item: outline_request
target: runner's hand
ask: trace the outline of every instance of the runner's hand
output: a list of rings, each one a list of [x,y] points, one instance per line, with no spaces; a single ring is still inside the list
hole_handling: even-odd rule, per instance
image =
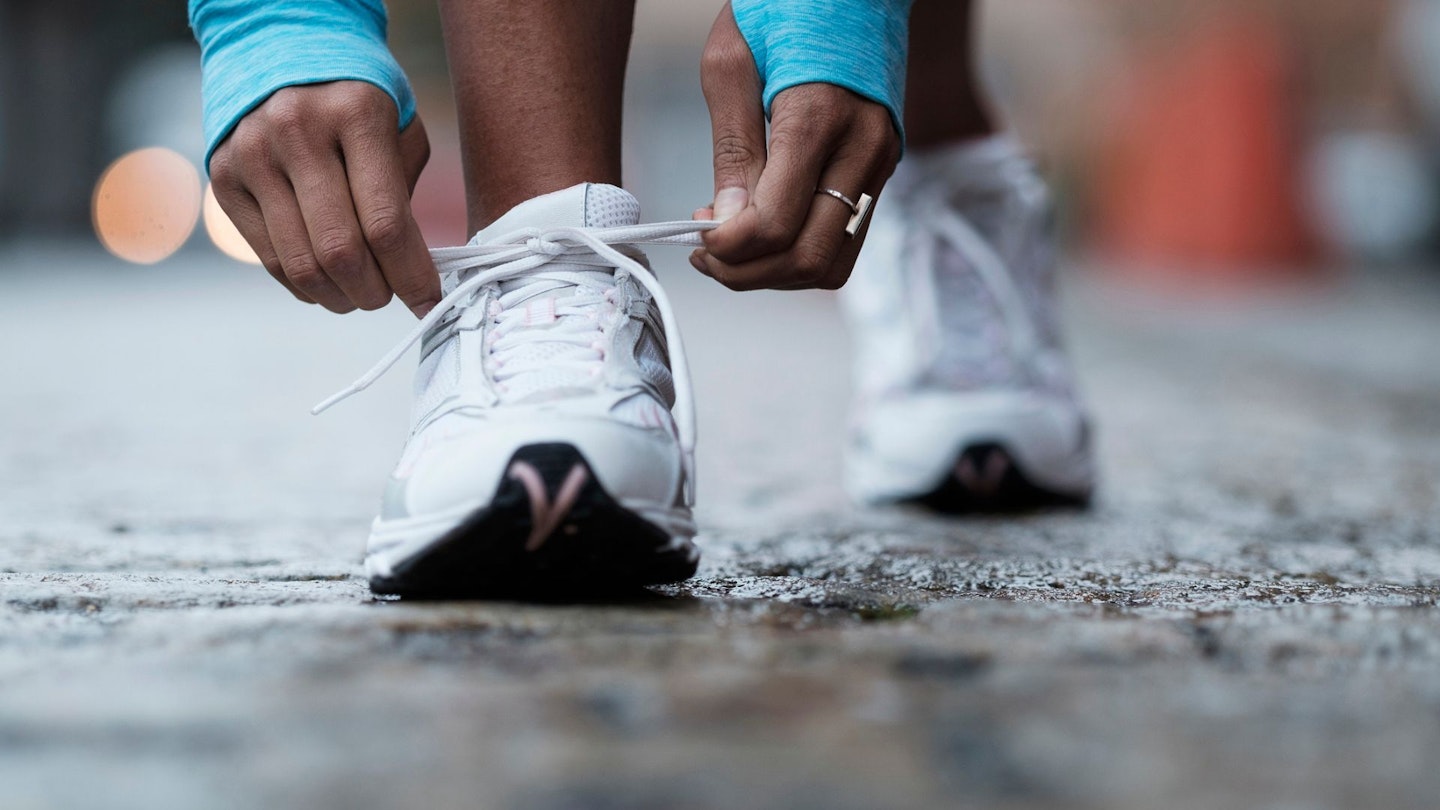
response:
[[[702,60],[701,79],[712,122],[716,196],[711,206],[694,212],[697,219],[724,219],[724,225],[703,235],[704,246],[690,256],[694,267],[734,290],[838,288],[848,279],[866,231],[852,239],[844,232],[852,212],[839,199],[814,193],[818,187],[833,188],[857,201],[863,191],[876,199],[899,159],[900,139],[887,108],[839,86],[817,83],[799,85],[778,93],[772,104],[770,141],[766,144],[762,84],[750,50],[727,3],[714,24]]]
[[[419,317],[440,299],[439,277],[411,212],[410,196],[429,155],[429,143],[419,118],[399,133],[396,107],[389,95],[367,82],[344,81],[282,88],[244,118],[214,152],[209,166],[217,200],[274,278],[303,302],[317,303],[334,312],[381,309],[395,294]]]

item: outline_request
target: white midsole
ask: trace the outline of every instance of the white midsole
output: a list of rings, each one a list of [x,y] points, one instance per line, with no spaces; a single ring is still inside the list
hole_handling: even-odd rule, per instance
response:
[[[371,578],[391,576],[395,568],[407,560],[425,553],[433,544],[467,519],[473,512],[487,505],[488,501],[479,500],[436,514],[392,520],[373,520],[365,558],[366,574]],[[658,552],[689,548],[692,555],[699,556],[691,542],[697,531],[690,508],[663,505],[641,500],[621,500],[620,505],[665,532],[670,538],[670,543]]]
[[[879,405],[868,416],[863,432],[869,440],[849,446],[845,481],[853,497],[864,502],[883,502],[918,496],[934,490],[949,476],[961,450],[971,446],[993,442],[1006,448],[1021,471],[1031,482],[1053,492],[1084,498],[1094,489],[1095,477],[1091,455],[1083,440],[1085,416],[1078,405],[1068,398],[1023,391],[992,391],[971,393],[930,393]]]

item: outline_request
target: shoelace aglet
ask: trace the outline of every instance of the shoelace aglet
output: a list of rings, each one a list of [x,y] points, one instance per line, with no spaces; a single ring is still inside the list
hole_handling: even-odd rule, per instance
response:
[[[344,400],[365,388],[356,384],[345,390],[332,395],[314,406],[310,410],[311,414],[317,416]]]

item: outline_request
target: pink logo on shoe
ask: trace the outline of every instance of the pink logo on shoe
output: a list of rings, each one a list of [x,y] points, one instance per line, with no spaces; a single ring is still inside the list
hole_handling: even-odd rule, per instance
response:
[[[583,465],[577,464],[571,469],[558,491],[552,504],[542,475],[533,465],[524,461],[514,461],[508,471],[508,476],[520,483],[526,490],[531,510],[532,526],[525,547],[527,551],[533,552],[539,549],[569,513],[573,507],[588,479],[588,472]]]

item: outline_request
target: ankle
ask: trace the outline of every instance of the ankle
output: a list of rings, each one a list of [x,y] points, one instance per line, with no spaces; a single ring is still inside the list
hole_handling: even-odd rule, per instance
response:
[[[999,130],[995,124],[994,117],[979,98],[971,97],[954,104],[932,105],[914,105],[907,109],[906,122],[907,149],[931,149],[979,140],[995,135]]]

